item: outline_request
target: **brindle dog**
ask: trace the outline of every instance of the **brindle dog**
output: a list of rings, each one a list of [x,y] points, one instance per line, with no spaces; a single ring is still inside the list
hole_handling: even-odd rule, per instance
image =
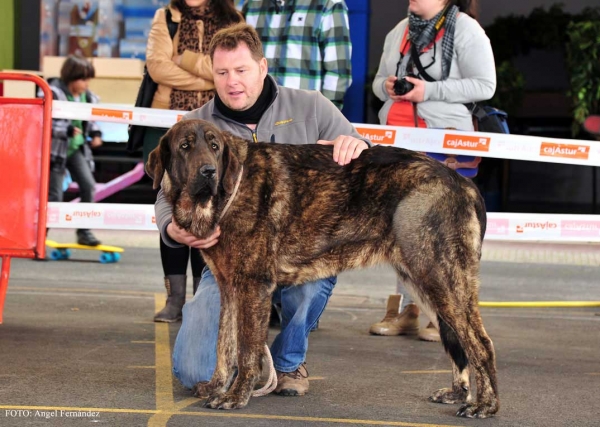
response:
[[[208,398],[205,406],[223,409],[246,407],[259,375],[259,362],[267,336],[271,296],[277,285],[294,285],[332,276],[346,270],[388,263],[394,268],[418,303],[439,330],[444,347],[453,364],[453,387],[438,390],[430,397],[431,401],[441,403],[463,403],[456,415],[483,418],[494,415],[499,409],[494,347],[483,326],[478,306],[479,266],[486,219],[484,203],[475,185],[444,165],[419,153],[403,149],[377,146],[367,150],[345,167],[332,161],[332,146],[251,143],[219,130],[211,123],[199,120],[184,120],[173,126],[150,155],[147,170],[172,204],[176,224],[198,237],[208,237],[218,224],[222,231],[218,244],[201,252],[220,286],[221,308],[216,370],[210,382],[196,385],[196,395]],[[468,365],[475,371],[477,398],[472,400]],[[239,373],[233,381],[235,366]]]

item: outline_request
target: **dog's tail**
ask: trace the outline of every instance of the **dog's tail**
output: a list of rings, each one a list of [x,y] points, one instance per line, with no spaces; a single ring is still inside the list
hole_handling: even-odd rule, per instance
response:
[[[487,224],[487,216],[486,211],[485,202],[481,194],[474,184],[473,185],[476,190],[477,196],[475,201],[474,199],[474,206],[479,223],[480,227],[480,234],[481,242],[483,242],[486,230]]]

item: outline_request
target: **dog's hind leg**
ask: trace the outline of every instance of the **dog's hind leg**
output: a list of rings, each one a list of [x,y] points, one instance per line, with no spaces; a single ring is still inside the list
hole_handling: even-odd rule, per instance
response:
[[[418,305],[437,326],[445,349],[453,363],[453,381],[452,388],[445,388],[437,391],[430,397],[431,401],[439,403],[467,403],[458,410],[457,415],[466,417],[485,418],[494,415],[499,408],[496,378],[495,357],[493,346],[483,327],[478,307],[477,294],[478,287],[476,269],[470,274],[466,273],[467,268],[460,268],[438,259],[440,270],[431,274],[420,274],[416,283],[409,279],[409,273],[397,268],[398,274],[405,279],[405,284]],[[477,401],[471,400],[469,384],[469,367],[474,372],[477,384]],[[449,285],[444,278],[454,278],[455,282]]]
[[[439,330],[442,343],[452,362],[453,370],[453,379],[452,388],[443,388],[433,393],[429,400],[436,403],[452,404],[469,402],[471,398],[469,379],[468,359],[453,329],[449,327],[443,319],[439,317],[433,303],[422,290],[422,288],[418,286],[411,280],[410,276],[399,263],[396,268],[397,273],[414,300],[419,307]],[[434,284],[436,289],[441,290],[445,288]],[[430,276],[428,279],[433,280]]]
[[[499,409],[498,390],[494,348],[491,340],[485,331],[477,305],[471,305],[471,309],[467,314],[469,330],[465,335],[464,339],[467,343],[465,347],[469,356],[470,363],[473,368],[477,385],[477,400],[474,402],[468,402],[459,409],[457,415],[466,417],[479,418],[484,418],[494,415]]]
[[[268,332],[268,321],[270,313],[271,303],[270,295],[253,298],[248,298],[248,293],[238,301],[238,323],[237,358],[238,374],[231,388],[224,394],[211,399],[207,403],[207,407],[222,409],[237,409],[245,407],[248,403],[255,385],[260,377],[260,361]],[[251,287],[246,283],[247,288]]]
[[[449,404],[454,396],[459,397],[463,395],[466,403],[458,410],[457,415],[472,418],[486,418],[494,415],[499,410],[499,404],[496,379],[495,358],[493,346],[483,327],[477,306],[477,298],[473,297],[465,312],[450,309],[448,304],[438,309],[438,320],[442,341],[453,362],[453,389],[442,389],[433,394],[430,400],[438,402],[446,398]],[[477,387],[477,397],[475,401],[469,399],[468,376],[469,372],[468,366],[474,371]]]

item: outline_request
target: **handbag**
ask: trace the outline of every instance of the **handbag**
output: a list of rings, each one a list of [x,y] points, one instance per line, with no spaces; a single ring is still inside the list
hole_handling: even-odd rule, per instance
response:
[[[142,79],[134,106],[137,107],[150,108],[158,85],[151,77],[145,64]],[[143,145],[145,133],[147,127],[138,125],[129,125],[128,130],[128,138],[126,148],[129,153],[133,153],[139,150]],[[173,39],[177,31],[178,25],[179,24],[172,21],[172,15],[170,9],[166,7],[166,19],[170,37]]]
[[[490,106],[475,104],[470,104],[466,106],[472,105],[474,107],[471,110],[473,116],[473,120],[475,131],[491,133],[501,133],[508,134],[510,133],[507,121],[508,116],[506,112]]]

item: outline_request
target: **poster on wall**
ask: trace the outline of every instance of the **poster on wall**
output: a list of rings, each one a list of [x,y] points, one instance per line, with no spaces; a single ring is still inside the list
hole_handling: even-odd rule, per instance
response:
[[[170,0],[41,0],[41,15],[40,60],[45,56],[65,56],[76,53],[89,57],[117,57],[145,59],[145,54],[147,39],[156,10],[167,5]]]
[[[97,30],[99,13],[98,8],[98,1],[83,1],[85,2],[68,5],[65,9],[69,8],[68,15],[69,29],[67,45],[67,54],[76,54],[87,57],[97,56],[97,40],[96,36]]]

